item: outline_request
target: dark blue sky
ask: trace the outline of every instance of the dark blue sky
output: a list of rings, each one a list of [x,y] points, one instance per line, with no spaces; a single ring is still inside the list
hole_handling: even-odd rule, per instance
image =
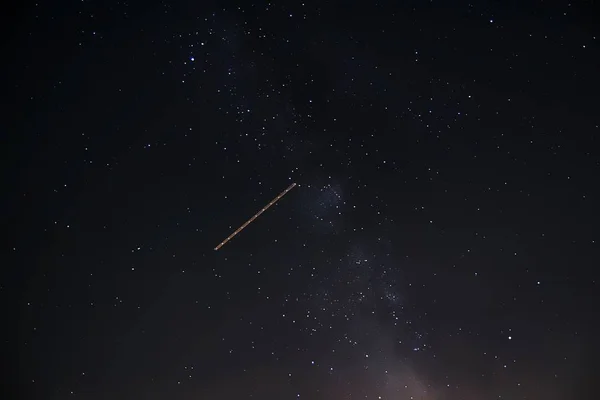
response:
[[[7,398],[164,399],[411,399],[434,400],[597,398],[592,372],[598,330],[593,311],[597,291],[598,233],[599,120],[597,112],[600,65],[598,35],[588,3],[502,2],[309,3],[81,2],[30,4],[14,10],[6,39],[5,168],[3,223],[9,233],[0,291],[10,322],[3,342]],[[298,185],[222,248],[213,248],[294,181]]]

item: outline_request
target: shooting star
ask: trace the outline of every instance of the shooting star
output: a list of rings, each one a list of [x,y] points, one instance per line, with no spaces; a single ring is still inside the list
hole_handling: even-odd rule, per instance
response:
[[[292,183],[292,184],[277,196],[270,202],[253,216],[247,221],[237,229],[218,245],[213,249],[216,251],[218,250],[240,232],[253,221],[270,207],[274,204],[292,189],[296,186],[296,183]]]

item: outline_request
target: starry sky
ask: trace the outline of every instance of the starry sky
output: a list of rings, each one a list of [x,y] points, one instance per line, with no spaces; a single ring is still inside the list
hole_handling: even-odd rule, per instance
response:
[[[599,251],[598,183],[600,174],[599,127],[600,49],[591,2],[405,1],[405,2],[82,1],[27,3],[7,11],[13,20],[3,38],[7,100],[3,108],[4,187],[2,220],[9,233],[1,275],[0,294],[9,328],[3,333],[3,389],[7,399],[170,399],[357,400],[597,399],[597,307]],[[293,182],[298,185],[216,252],[213,248]]]

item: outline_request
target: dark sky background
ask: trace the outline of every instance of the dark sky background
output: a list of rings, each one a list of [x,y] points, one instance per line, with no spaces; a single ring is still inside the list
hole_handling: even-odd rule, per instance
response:
[[[7,11],[4,39],[3,197],[2,224],[9,232],[1,275],[0,296],[5,309],[3,399],[146,399],[383,400],[599,399],[596,346],[600,332],[596,305],[598,289],[600,146],[600,45],[591,2],[500,1],[312,2],[81,1],[27,3]],[[214,247],[294,181],[296,187],[217,252]]]

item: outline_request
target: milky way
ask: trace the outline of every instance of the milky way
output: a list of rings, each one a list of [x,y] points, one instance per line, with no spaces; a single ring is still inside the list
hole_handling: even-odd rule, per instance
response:
[[[7,398],[346,400],[598,399],[593,350],[597,340],[598,191],[600,121],[595,100],[600,92],[597,24],[590,4],[526,2],[511,6],[500,2],[343,2],[210,3],[150,0],[146,2],[39,2],[22,6],[7,29],[7,62],[6,142],[3,223],[10,231],[0,286],[6,324],[5,353]],[[217,252],[213,247],[268,203],[273,206]],[[276,204],[268,201],[294,182],[298,185]]]

